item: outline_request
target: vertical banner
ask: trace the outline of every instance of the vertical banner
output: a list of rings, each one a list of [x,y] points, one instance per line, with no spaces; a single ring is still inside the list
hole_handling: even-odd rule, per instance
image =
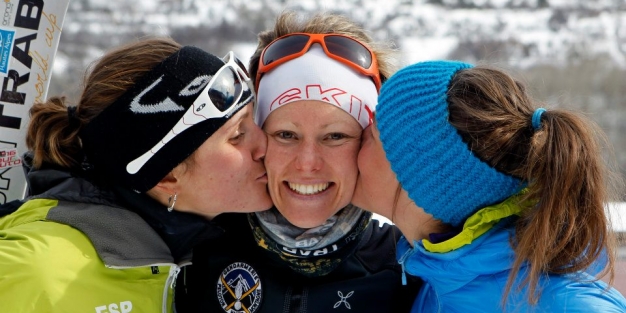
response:
[[[21,155],[26,152],[25,135],[29,117],[28,111],[34,102],[46,100],[47,93],[53,65],[69,0],[3,0],[0,4],[0,12],[4,13],[0,29],[0,204],[23,197],[26,189],[26,181],[22,166]]]

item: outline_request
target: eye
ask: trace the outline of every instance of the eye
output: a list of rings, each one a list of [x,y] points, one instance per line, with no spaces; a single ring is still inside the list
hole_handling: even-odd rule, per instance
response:
[[[331,133],[326,137],[330,140],[340,140],[345,139],[349,137],[351,137],[346,134],[342,133]]]
[[[245,134],[246,133],[241,130],[237,130],[235,134],[230,139],[229,137],[229,142],[234,143],[236,144],[242,140],[243,140]]]
[[[296,138],[296,136],[293,132],[285,131],[280,131],[276,133],[275,134],[275,135],[277,138],[287,140]]]

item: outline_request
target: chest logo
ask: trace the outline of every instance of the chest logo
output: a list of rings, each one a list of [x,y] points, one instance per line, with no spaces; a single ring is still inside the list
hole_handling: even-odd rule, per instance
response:
[[[342,292],[340,291],[338,291],[338,295],[340,298],[340,300],[334,304],[334,307],[335,309],[339,307],[343,304],[344,304],[346,308],[351,309],[351,307],[347,300],[350,297],[354,294],[354,291],[351,291],[344,296]]]
[[[228,313],[253,313],[257,311],[261,304],[262,294],[261,282],[257,273],[250,265],[242,262],[235,262],[226,267],[222,272],[217,283],[217,298],[223,310]]]

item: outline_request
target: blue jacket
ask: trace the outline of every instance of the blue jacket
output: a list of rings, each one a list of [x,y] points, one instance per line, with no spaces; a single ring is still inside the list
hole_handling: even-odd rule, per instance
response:
[[[579,273],[567,275],[550,275],[540,280],[541,292],[537,305],[531,306],[527,301],[527,288],[520,290],[513,288],[507,299],[505,311],[502,307],[502,299],[515,255],[509,243],[510,239],[514,232],[514,216],[522,210],[507,201],[500,204],[483,209],[468,219],[459,235],[440,244],[433,244],[426,240],[415,241],[413,249],[404,237],[399,240],[397,253],[398,259],[406,273],[422,278],[424,283],[415,301],[411,312],[427,312],[431,313],[444,312],[569,312],[626,312],[626,300],[614,287],[606,290],[607,284],[599,280],[593,281],[594,277],[588,273]],[[526,268],[520,270],[516,283],[521,282]]]

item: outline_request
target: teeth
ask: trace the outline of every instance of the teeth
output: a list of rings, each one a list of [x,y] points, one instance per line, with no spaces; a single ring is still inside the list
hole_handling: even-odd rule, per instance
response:
[[[325,190],[329,187],[330,183],[324,183],[309,185],[290,183],[288,183],[290,189],[300,194],[306,195],[310,195],[315,194],[321,192]]]

